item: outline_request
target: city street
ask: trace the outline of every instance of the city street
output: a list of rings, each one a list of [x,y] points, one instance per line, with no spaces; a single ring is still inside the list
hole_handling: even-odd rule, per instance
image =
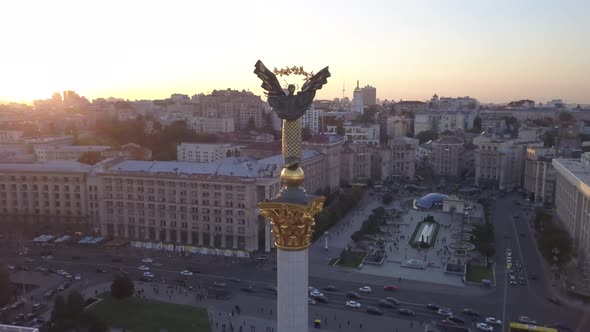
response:
[[[551,296],[551,282],[545,275],[542,263],[534,245],[534,240],[527,222],[529,214],[525,213],[522,206],[516,206],[514,200],[524,201],[516,195],[509,195],[491,202],[491,215],[496,231],[497,253],[495,257],[497,286],[489,290],[475,286],[453,286],[364,274],[352,269],[327,267],[326,260],[334,251],[323,249],[321,239],[311,249],[316,258],[310,260],[310,272],[309,285],[318,288],[328,299],[328,303],[310,305],[310,320],[316,316],[329,320],[333,316],[350,318],[359,324],[369,327],[376,322],[390,321],[387,325],[408,331],[410,321],[413,325],[438,320],[442,317],[426,308],[426,304],[433,303],[450,308],[457,315],[465,308],[471,308],[481,313],[484,318],[492,316],[507,322],[516,320],[519,315],[526,315],[535,319],[541,324],[552,324],[556,322],[566,322],[578,331],[589,331],[590,326],[583,313],[566,305],[558,306],[546,300]],[[114,250],[101,248],[31,246],[28,256],[16,256],[5,246],[2,252],[4,260],[16,266],[23,265],[31,269],[40,266],[56,270],[63,269],[72,274],[79,273],[83,279],[75,287],[91,289],[94,285],[107,285],[112,279],[113,272],[126,271],[137,281],[145,272],[139,266],[146,266],[155,276],[154,282],[171,284],[184,279],[193,292],[215,289],[214,282],[223,283],[222,292],[228,294],[228,299],[222,301],[211,298],[205,301],[191,303],[219,311],[237,304],[245,308],[266,307],[268,311],[276,306],[274,294],[267,287],[276,284],[275,262],[272,256],[267,259],[218,257],[198,255],[189,257],[181,257],[173,253],[148,251],[143,249],[123,248]],[[512,262],[521,261],[526,277],[526,285],[509,285],[506,267],[506,251],[509,247],[512,251]],[[401,303],[394,309],[384,309],[386,315],[378,317],[365,313],[363,307],[378,306],[378,301],[386,297],[393,297]],[[345,233],[354,231],[355,225],[360,224],[373,206],[352,212]],[[360,294],[361,309],[351,309],[344,306],[347,291],[354,291]],[[253,311],[247,317],[264,319],[264,324],[272,327],[274,317]],[[416,318],[410,319],[397,313],[397,308],[412,309],[416,314]],[[41,252],[51,250],[54,259],[45,260],[40,257]],[[371,286],[374,292],[366,294],[358,291],[361,286]],[[396,285],[398,290],[391,292],[383,291],[383,285]],[[182,276],[179,272],[188,269],[198,272],[190,276]],[[538,274],[538,280],[531,281],[528,277],[532,273]],[[141,262],[146,257],[153,258],[153,263]],[[326,291],[322,289],[328,286],[335,286],[334,290]],[[347,325],[345,330],[354,331],[356,327]],[[100,268],[107,269],[108,273],[97,273]],[[243,289],[251,286],[253,291],[246,293]],[[329,325],[329,330],[336,330],[333,325]],[[138,283],[138,287],[143,287],[144,283]]]

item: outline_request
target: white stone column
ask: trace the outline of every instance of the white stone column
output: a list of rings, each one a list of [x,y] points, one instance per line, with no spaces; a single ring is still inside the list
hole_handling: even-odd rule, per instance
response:
[[[308,250],[296,251],[288,251],[277,249],[277,282],[278,286],[277,303],[277,331],[282,332],[304,332],[308,331],[309,322],[308,315]]]

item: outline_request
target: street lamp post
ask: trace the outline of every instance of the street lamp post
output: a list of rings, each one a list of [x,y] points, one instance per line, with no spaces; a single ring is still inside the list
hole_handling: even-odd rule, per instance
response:
[[[327,230],[325,233],[324,231],[325,245],[325,250],[328,250],[329,249],[328,244],[328,239],[329,233]]]

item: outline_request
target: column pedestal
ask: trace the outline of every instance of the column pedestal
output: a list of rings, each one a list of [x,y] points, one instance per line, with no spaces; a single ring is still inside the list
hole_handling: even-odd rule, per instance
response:
[[[277,331],[284,332],[304,332],[308,331],[309,322],[308,315],[308,250],[292,251],[288,251],[277,249],[277,284],[278,288],[277,301]]]

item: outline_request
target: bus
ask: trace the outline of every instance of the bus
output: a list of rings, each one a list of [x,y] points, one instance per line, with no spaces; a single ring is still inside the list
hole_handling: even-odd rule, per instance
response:
[[[511,322],[509,326],[509,331],[512,332],[531,332],[529,331],[536,332],[560,332],[555,328],[545,327],[527,324],[519,323],[515,322]]]

